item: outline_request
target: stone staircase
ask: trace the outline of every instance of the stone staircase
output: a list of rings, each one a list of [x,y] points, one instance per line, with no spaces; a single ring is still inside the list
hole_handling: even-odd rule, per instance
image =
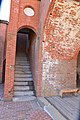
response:
[[[19,100],[20,101],[34,100],[35,98],[34,83],[33,84],[32,74],[30,68],[29,57],[25,55],[27,54],[21,53],[19,54],[18,52],[16,59],[15,74],[14,89],[14,94],[13,101]]]

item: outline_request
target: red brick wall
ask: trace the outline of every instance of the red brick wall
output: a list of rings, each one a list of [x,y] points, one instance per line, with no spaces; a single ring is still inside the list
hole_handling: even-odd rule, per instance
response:
[[[27,27],[33,30],[37,33],[38,32],[38,28],[39,26],[38,27],[39,23],[39,19],[40,7],[40,1],[34,0],[36,1],[32,0],[28,0],[26,1],[24,0],[20,0],[19,11],[18,25],[18,29],[22,28],[23,27]],[[34,9],[35,13],[34,16],[30,17],[24,14],[24,9],[26,6],[30,6]],[[18,9],[17,7],[16,11]],[[19,18],[20,18],[20,19],[19,20]]]
[[[36,73],[34,74],[36,74],[35,78],[37,82],[36,88],[37,86],[36,90],[37,88],[36,92],[37,96],[42,96],[42,44],[43,38],[42,40],[43,30],[44,24],[47,16],[50,3],[50,1],[48,0],[42,0],[41,3],[40,10],[40,14],[39,29],[39,36],[37,36],[35,44],[36,48],[35,46],[36,61],[36,65],[35,63],[36,69]]]
[[[33,41],[31,42],[30,51],[30,57],[32,72],[36,90],[37,96],[50,96],[58,94],[61,89],[76,88],[76,61],[77,55],[80,49],[80,30],[79,32],[80,17],[79,12],[80,14],[80,9],[79,11],[80,6],[79,2],[73,1],[57,0],[59,1],[52,0],[51,4],[49,0],[47,0],[41,1],[41,13],[40,10],[40,1],[35,0],[26,0],[28,1],[22,0],[17,0],[15,1],[13,0],[11,4],[11,11],[10,20],[7,32],[7,42],[6,63],[6,67],[5,88],[5,92],[4,90],[5,95],[5,99],[10,99],[13,97],[14,79],[14,74],[16,50],[16,43],[17,31],[18,31],[23,28],[29,28],[33,30],[36,34],[36,41],[34,36],[35,34],[31,35],[33,36]],[[32,6],[33,9],[34,7],[35,15],[32,17],[26,16],[23,11],[26,6]]]
[[[14,81],[14,74],[15,64],[16,48],[16,44],[17,32],[22,28],[29,28],[33,29],[36,33],[38,33],[39,19],[39,14],[40,10],[39,12],[40,6],[40,1],[34,0],[36,1],[32,0],[26,0],[28,1],[22,0],[12,0],[11,3],[11,7],[10,20],[7,31],[7,42],[6,57],[6,69],[5,84],[4,95],[5,99],[11,99],[13,97]],[[23,11],[26,6],[31,6],[34,10],[35,11],[35,15],[31,17],[25,15]]]
[[[7,24],[3,22],[1,23],[0,21],[0,83],[2,83],[2,76],[3,68],[3,64],[5,57],[5,47],[6,37],[5,39],[6,36]]]
[[[42,84],[43,92],[42,90],[43,96],[50,96],[58,94],[61,89],[76,88],[76,59],[77,53],[80,49],[80,9],[79,11],[80,6],[79,2],[73,1],[66,2],[65,0],[59,0],[55,2],[54,7],[53,5],[54,1],[52,1],[49,11],[46,21],[43,34],[43,38],[42,51],[43,62],[42,73]]]
[[[45,21],[48,13],[48,11],[50,4],[50,0],[42,0],[41,3],[40,16],[40,22],[41,32],[44,26]]]
[[[36,76],[37,78],[36,71],[36,61],[37,63],[36,57],[36,53],[35,48],[36,50],[35,46],[36,48],[35,43],[36,45],[36,36],[37,38],[36,34],[32,31],[31,30],[29,37],[30,44],[29,49],[29,55],[31,68],[33,78],[34,82],[35,89],[37,92],[37,81]]]

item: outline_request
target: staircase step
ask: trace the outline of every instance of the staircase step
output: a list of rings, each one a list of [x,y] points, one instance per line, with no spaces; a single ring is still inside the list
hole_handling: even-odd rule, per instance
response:
[[[26,71],[30,71],[32,69],[28,68],[15,68],[15,71],[24,71],[22,70]]]
[[[20,100],[21,99],[22,101],[24,97],[27,101],[28,98],[29,101],[30,97],[33,97],[34,96],[34,86],[32,76],[31,69],[30,68],[29,57],[28,57],[24,54],[19,53],[19,55],[18,53],[16,59],[15,74],[14,89],[14,97],[15,99],[19,99]],[[26,96],[27,98],[25,98]],[[31,98],[33,99],[35,98],[33,98]]]
[[[36,99],[36,97],[34,96],[27,96],[19,97],[21,96],[17,97],[13,97],[13,101],[31,101]]]
[[[14,84],[15,86],[19,85],[17,86],[28,85],[30,86],[33,85],[33,81],[29,81],[25,82],[26,81],[19,82],[21,81],[17,82],[15,80]]]
[[[33,79],[31,78],[15,78],[15,81],[33,81]]]
[[[27,66],[23,65],[17,65],[14,67],[19,69],[20,68],[25,68],[23,69],[27,68],[30,68],[29,64],[28,66],[26,65]]]
[[[25,63],[28,62],[29,64],[29,60],[25,59],[21,60],[23,59],[16,59],[16,62],[24,63],[25,61]]]
[[[17,70],[16,69],[15,74],[25,74],[23,73],[27,74],[31,74],[31,71],[29,70],[27,71],[23,70],[21,71]]]
[[[17,66],[21,65],[19,66],[26,66],[24,65],[29,66],[30,66],[30,64],[26,62],[20,63],[18,62],[17,61],[16,66],[19,65]]]
[[[25,74],[15,74],[15,77],[18,77],[21,78],[19,77],[24,78],[27,77],[25,78],[30,77],[28,78],[32,77],[32,74],[27,74],[23,73]]]
[[[15,57],[27,57],[27,55],[23,54],[22,55],[18,55]]]
[[[29,58],[23,57],[16,57],[16,60],[24,60],[22,61],[26,60],[29,60]]]
[[[33,86],[14,86],[14,90],[17,91],[28,91],[33,90]]]
[[[34,96],[34,92],[32,91],[14,91],[14,96]]]
[[[24,62],[28,61],[29,63],[29,60],[25,58],[26,59],[22,58],[24,59],[16,58],[16,61],[23,62]]]
[[[17,67],[17,65],[24,66],[30,66],[30,64],[26,62],[27,63],[21,63],[17,62],[16,65]]]

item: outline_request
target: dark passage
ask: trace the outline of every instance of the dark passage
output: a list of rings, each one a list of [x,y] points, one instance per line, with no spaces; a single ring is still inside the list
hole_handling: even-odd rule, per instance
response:
[[[80,53],[79,51],[77,62],[77,86],[80,90]]]
[[[14,89],[14,97],[16,97],[20,99],[28,99],[32,100],[31,99],[33,100],[35,98],[35,94],[34,85],[32,74],[30,62],[30,49],[33,39],[32,39],[34,34],[33,34],[34,32],[30,29],[23,28],[25,29],[21,29],[18,33],[17,38],[16,55],[16,61],[15,70],[15,74]]]

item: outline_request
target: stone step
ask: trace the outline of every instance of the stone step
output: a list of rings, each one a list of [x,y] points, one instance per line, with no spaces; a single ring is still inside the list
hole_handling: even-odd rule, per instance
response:
[[[25,54],[17,54],[16,57],[27,57],[27,55]]]
[[[16,61],[16,62],[20,61],[18,62],[27,62],[25,61],[29,62],[29,60],[27,59],[23,59],[25,58],[21,59],[17,58]]]
[[[24,62],[28,61],[29,62],[31,60],[24,58],[26,59],[22,58],[24,59],[18,58],[17,57],[16,61],[22,61],[20,62],[24,61]]]
[[[32,86],[33,85],[33,81],[29,81],[25,82],[26,81],[19,82],[21,81],[17,82],[15,80],[14,84],[15,86],[19,85],[17,86],[27,85]]]
[[[19,55],[21,56],[24,55],[28,55],[24,52],[19,52],[18,51],[17,56]]]
[[[18,55],[17,54],[16,58],[20,58],[18,57],[23,58],[27,58],[27,56],[25,55],[20,55],[22,56]]]
[[[34,89],[33,86],[14,86],[14,91],[29,91]]]
[[[27,79],[27,77],[31,78],[32,76],[32,74],[27,74],[23,73],[25,74],[15,74],[15,77],[18,77],[21,78],[19,77],[24,78],[26,77]]]
[[[29,64],[28,66],[26,65],[27,66],[23,65],[17,65],[14,67],[19,69],[22,68],[26,69],[24,68],[30,68]]]
[[[25,100],[30,99],[29,97],[34,96],[34,92],[33,89],[34,91],[34,86],[32,76],[31,69],[30,68],[29,57],[28,57],[24,54],[18,54],[16,58],[15,74],[14,89],[14,98],[18,99],[21,100],[19,99],[23,100],[24,97],[28,97],[26,98],[28,99],[24,98],[27,99]]]
[[[29,58],[29,56],[23,55],[17,55],[16,58],[20,57],[21,58]]]
[[[17,62],[16,65],[17,67],[17,65],[20,66],[26,66],[24,65],[29,66],[30,66],[30,64],[26,62],[21,63]]]
[[[31,78],[15,78],[15,81],[33,81],[33,79]]]
[[[16,60],[16,64],[17,63],[19,62],[20,63],[29,63],[29,61],[27,60],[23,60],[19,59],[21,60]]]
[[[16,60],[24,60],[22,61],[28,60],[29,62],[29,59],[25,57],[17,57]]]
[[[21,60],[28,59],[29,61],[29,58],[25,57],[16,57],[16,59],[23,59]]]
[[[14,96],[34,96],[34,92],[32,91],[14,91]]]
[[[29,101],[36,100],[36,97],[34,96],[25,96],[21,97],[19,96],[17,97],[13,97],[13,101]]]
[[[22,70],[26,71],[30,71],[32,69],[28,68],[16,68],[15,66],[15,71],[24,71]]]
[[[20,58],[19,57],[23,58],[27,58],[29,56],[23,55],[21,56],[17,55],[16,58]]]
[[[18,66],[16,65],[20,66],[18,65],[23,66],[30,66],[30,63],[25,62],[27,63],[22,63],[18,62],[14,65]]]
[[[16,59],[16,62],[22,62],[20,63],[25,62],[29,62],[29,60],[25,59]]]
[[[31,74],[31,71],[29,70],[27,71],[23,70],[21,71],[17,70],[16,69],[15,74],[25,74],[23,73],[27,74]]]

